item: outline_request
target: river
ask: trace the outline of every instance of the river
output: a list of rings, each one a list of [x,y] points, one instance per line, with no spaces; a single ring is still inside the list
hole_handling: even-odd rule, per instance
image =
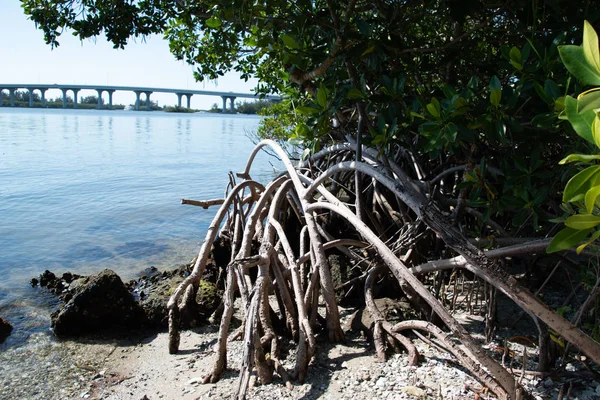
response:
[[[13,324],[15,329],[0,350],[28,345],[31,335],[43,334],[49,339],[49,311],[55,305],[41,290],[30,288],[28,281],[47,269],[59,274],[68,271],[80,274],[96,273],[106,268],[112,269],[126,279],[135,277],[150,266],[165,268],[190,261],[197,251],[216,209],[207,209],[179,204],[181,198],[202,200],[223,197],[229,171],[238,172],[243,169],[254,143],[246,136],[257,129],[260,120],[257,116],[120,111],[0,108],[0,286],[0,315]],[[265,153],[257,158],[252,170],[253,178],[264,181],[272,177],[273,170]]]

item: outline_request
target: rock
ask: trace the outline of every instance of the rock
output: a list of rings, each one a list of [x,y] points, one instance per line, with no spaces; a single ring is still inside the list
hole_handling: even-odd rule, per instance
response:
[[[421,397],[419,396],[424,396],[426,395],[426,391],[418,387],[414,386],[408,386],[401,388],[401,391],[406,394],[412,396]]]
[[[168,312],[166,306],[170,297],[180,283],[184,280],[188,273],[188,268],[185,264],[178,267],[178,268],[160,273],[156,273],[149,278],[131,282],[127,285],[135,292],[137,291],[140,303],[146,315],[149,324],[164,327],[168,326]],[[207,318],[216,308],[219,304],[220,299],[217,288],[215,284],[204,279],[201,279],[196,296],[196,305],[191,304],[187,309],[185,313],[180,316],[183,326],[195,326],[201,318]]]
[[[52,285],[52,283],[56,281],[56,277],[55,274],[48,270],[45,270],[40,276],[40,285],[41,287],[45,287],[51,285]]]
[[[8,322],[1,318],[0,319],[0,343],[3,343],[5,340],[11,333],[13,329],[12,325]]]
[[[30,282],[33,287],[39,285],[57,296],[62,300],[66,302],[69,301],[72,296],[73,291],[72,282],[73,282],[81,278],[80,276],[66,271],[59,279],[52,271],[47,270],[39,276],[39,280],[34,277]]]
[[[141,324],[145,321],[144,312],[126,288],[119,276],[110,270],[104,270],[100,274],[86,278],[84,282],[78,282],[75,292],[70,300],[59,310],[52,314],[52,327],[56,336],[62,337],[71,336],[119,327],[129,327]]]

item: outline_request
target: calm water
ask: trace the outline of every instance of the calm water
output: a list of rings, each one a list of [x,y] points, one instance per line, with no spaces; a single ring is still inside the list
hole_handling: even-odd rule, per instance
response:
[[[36,110],[0,108],[0,314],[19,327],[6,346],[23,341],[31,331],[48,325],[47,316],[39,312],[41,299],[38,292],[28,287],[28,281],[46,269],[59,273],[69,271],[86,275],[109,267],[125,278],[133,278],[150,265],[166,268],[192,259],[216,210],[180,205],[180,198],[205,199],[222,197],[229,171],[242,171],[253,145],[246,133],[256,130],[260,118],[235,115],[181,114],[124,111]],[[273,174],[268,158],[264,153],[256,160],[252,172],[254,178],[265,181]]]

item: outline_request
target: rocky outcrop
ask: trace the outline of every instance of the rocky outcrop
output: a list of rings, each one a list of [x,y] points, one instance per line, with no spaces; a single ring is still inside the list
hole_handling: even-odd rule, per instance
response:
[[[95,332],[109,329],[138,326],[146,322],[144,312],[117,274],[110,270],[105,270],[97,275],[73,280],[69,285],[70,298],[64,306],[52,315],[52,325],[55,335],[63,337]]]
[[[7,321],[1,318],[0,319],[0,343],[3,343],[5,340],[11,333],[13,329],[12,325]]]
[[[67,272],[63,273],[62,276],[58,277],[50,271],[46,270],[39,277],[39,279],[33,278],[30,283],[34,288],[38,285],[46,289],[57,296],[63,301],[68,302],[71,298],[77,286],[74,282],[80,280],[82,277],[78,275]]]
[[[143,277],[138,280],[130,281],[128,285],[132,291],[139,299],[139,303],[143,309],[147,319],[148,324],[156,326],[164,327],[168,326],[168,312],[166,305],[170,297],[179,284],[184,280],[188,273],[188,268],[185,264],[175,269]],[[197,305],[192,312],[182,316],[182,323],[186,326],[195,326],[201,319],[206,318],[211,314],[218,305],[220,298],[215,284],[207,280],[209,276],[205,275],[206,280],[201,280],[197,292],[196,300]],[[216,280],[216,276],[212,278]]]

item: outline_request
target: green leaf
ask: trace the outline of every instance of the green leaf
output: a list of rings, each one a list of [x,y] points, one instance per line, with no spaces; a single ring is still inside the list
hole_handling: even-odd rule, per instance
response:
[[[427,104],[426,108],[434,117],[439,118],[441,114],[441,109],[439,101],[434,97],[433,99],[432,97],[431,103]]]
[[[598,41],[598,37],[595,31],[590,23],[586,20],[584,21],[583,38],[583,44],[582,44],[585,56],[587,60],[591,65],[595,67],[597,72],[600,73],[600,54]]]
[[[588,214],[591,214],[593,210],[595,205],[596,199],[600,194],[600,186],[594,186],[588,190],[585,195],[585,202],[586,210]]]
[[[558,121],[557,117],[555,113],[545,113],[541,114],[535,115],[531,122],[533,126],[546,129],[558,122]]]
[[[491,93],[494,89],[501,89],[501,85],[500,81],[497,76],[493,76],[490,81],[489,88]]]
[[[590,230],[590,229],[583,230],[579,230],[567,227],[557,233],[554,237],[551,242],[548,246],[546,250],[547,253],[551,253],[559,251],[568,249],[578,244],[585,239]]]
[[[469,107],[467,100],[466,100],[462,97],[457,97],[455,101],[454,102],[453,106],[457,113],[461,114],[467,111]]]
[[[565,67],[578,79],[587,84],[600,86],[600,71],[595,66],[590,64],[585,55],[582,47],[571,45],[558,46],[559,53]]]
[[[510,51],[509,54],[510,62],[512,66],[516,69],[520,71],[523,69],[522,62],[522,57],[521,52],[517,47],[513,46]]]
[[[300,106],[296,108],[296,110],[297,112],[304,115],[311,115],[320,113],[320,110],[316,108],[312,107],[304,106]]]
[[[210,28],[217,29],[221,27],[222,25],[222,24],[221,20],[215,17],[211,17],[205,21],[206,25]]]
[[[598,239],[600,236],[600,230],[598,231],[597,231],[591,236],[589,240],[579,246],[578,246],[576,250],[577,254],[580,254],[584,249],[587,246]]]
[[[578,214],[568,217],[565,221],[565,225],[570,228],[581,230],[590,229],[600,224],[600,216],[589,214]]]
[[[293,49],[298,49],[299,47],[298,42],[292,36],[285,34],[281,36],[281,38],[282,40],[287,47]]]
[[[376,47],[377,46],[373,44],[364,51],[361,55],[362,56],[363,56],[367,55],[371,53],[375,50]]]
[[[547,103],[550,104],[552,103],[552,99],[551,97],[539,83],[534,83],[534,89],[541,99]]]
[[[600,170],[600,166],[594,165],[596,166],[591,166],[585,169],[574,176],[568,181],[565,187],[563,195],[563,202],[570,202],[575,201],[583,196],[589,190],[592,181],[596,176]]]
[[[576,99],[570,96],[565,96],[565,114],[577,134],[589,142],[595,144],[595,143],[591,129],[592,124],[595,117],[595,113],[592,110],[581,113],[578,112],[578,103]]]
[[[549,79],[547,79],[544,83],[544,91],[551,97],[553,101],[559,97],[560,97],[560,91],[558,85],[553,81]]]
[[[358,99],[363,98],[363,93],[359,90],[356,88],[353,87],[349,89],[346,96],[349,99]]]
[[[595,141],[596,145],[596,146],[600,147],[600,117],[597,113],[592,124],[592,135]]]
[[[310,135],[310,130],[306,124],[302,123],[298,123],[295,128],[295,132],[298,138],[308,138]]]
[[[492,90],[490,94],[490,103],[497,108],[500,104],[501,98],[501,90],[498,88],[496,88]]]
[[[600,159],[600,155],[596,155],[576,154],[570,154],[559,162],[560,166],[571,162],[588,162]]]
[[[320,107],[325,108],[327,107],[328,90],[323,86],[325,85],[321,85],[317,91],[317,103]]]
[[[600,107],[600,88],[594,88],[580,94],[577,99],[578,101],[578,112],[581,113],[592,110],[599,109]]]

